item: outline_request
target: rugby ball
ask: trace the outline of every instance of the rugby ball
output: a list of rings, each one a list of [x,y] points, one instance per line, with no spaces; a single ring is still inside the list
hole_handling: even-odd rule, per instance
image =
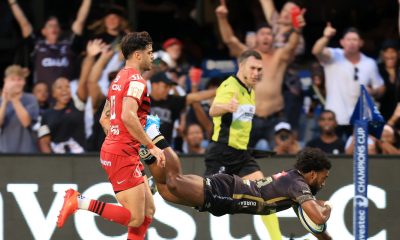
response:
[[[306,213],[301,207],[302,206],[298,205],[298,217],[300,220],[303,226],[310,232],[316,234],[323,233],[326,229],[327,228],[326,224],[319,225],[314,223],[309,217]]]

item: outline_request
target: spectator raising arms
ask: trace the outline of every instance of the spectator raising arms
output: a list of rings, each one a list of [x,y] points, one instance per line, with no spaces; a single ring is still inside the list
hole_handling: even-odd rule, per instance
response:
[[[71,27],[72,33],[66,40],[60,40],[61,31],[59,23],[57,18],[53,16],[48,17],[41,31],[44,39],[38,38],[34,33],[32,26],[19,6],[17,0],[8,0],[11,9],[21,29],[25,44],[32,59],[24,62],[32,62],[35,82],[45,82],[50,89],[55,80],[60,77],[66,77],[69,79],[75,79],[74,60],[76,54],[80,52],[78,48],[78,44],[79,40],[78,36],[82,35],[84,24],[88,14],[91,4],[91,0],[83,0],[76,18]]]
[[[295,12],[300,10],[298,5],[293,1],[287,1],[282,8],[279,14],[275,7],[274,0],[259,0],[261,5],[268,24],[272,26],[272,29],[275,37],[274,42],[274,46],[278,48],[284,46],[287,42],[289,36],[293,28],[293,22],[292,17],[295,13]],[[301,37],[297,46],[296,51],[295,50],[296,55],[300,54],[304,52],[305,44],[304,39],[305,38]]]
[[[266,69],[262,77],[255,87],[255,93],[256,113],[253,119],[253,124],[252,129],[250,146],[255,146],[260,139],[266,139],[271,146],[273,142],[273,129],[276,124],[282,120],[283,116],[282,111],[284,107],[284,101],[282,93],[282,85],[285,71],[288,65],[292,60],[294,55],[295,50],[301,38],[301,31],[305,25],[304,15],[305,10],[304,8],[296,19],[299,24],[298,28],[293,28],[288,38],[287,44],[280,48],[273,48],[274,39],[272,27],[267,24],[262,24],[257,27],[256,36],[256,47],[253,49],[260,52],[262,56],[263,69]],[[232,28],[228,21],[228,10],[225,1],[221,0],[221,4],[215,9],[220,31],[223,41],[228,47],[232,56],[237,57],[249,47],[244,44],[235,36]]]
[[[342,48],[327,48],[328,41],[336,34],[336,29],[333,28],[330,23],[327,23],[322,36],[313,46],[312,52],[318,59],[324,68],[326,84],[326,104],[325,108],[335,112],[338,123],[338,134],[340,138],[349,136],[352,132],[352,128],[349,124],[351,114],[352,114],[358,98],[360,94],[360,85],[364,85],[372,96],[378,98],[384,93],[385,87],[382,79],[379,74],[377,66],[374,60],[361,53],[360,50],[363,44],[359,31],[354,28],[350,28],[344,32],[342,39],[340,41]]]
[[[32,153],[37,152],[37,150],[32,133],[31,127],[35,122],[39,115],[39,107],[35,98],[32,94],[24,93],[23,91],[28,73],[18,65],[13,65],[8,67],[5,71],[4,88],[3,86],[0,102],[0,152],[5,153]]]

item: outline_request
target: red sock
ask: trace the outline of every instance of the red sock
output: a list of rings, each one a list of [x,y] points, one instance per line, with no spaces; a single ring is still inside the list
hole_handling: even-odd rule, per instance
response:
[[[105,219],[111,221],[127,226],[128,226],[129,223],[131,219],[131,214],[129,210],[123,207],[116,205],[99,201],[95,200],[91,200],[90,203],[88,210],[95,213],[99,215]]]
[[[153,219],[146,216],[145,217],[143,223],[138,227],[128,227],[128,240],[143,240],[145,237],[147,230]]]

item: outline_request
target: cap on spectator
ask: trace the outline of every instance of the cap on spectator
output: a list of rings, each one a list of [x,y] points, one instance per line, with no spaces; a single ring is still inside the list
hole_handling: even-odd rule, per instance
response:
[[[26,78],[29,74],[29,70],[25,69],[18,65],[10,65],[10,66],[6,68],[5,73],[5,77],[7,77],[11,75],[15,75],[19,76],[23,78]]]
[[[285,122],[281,122],[279,123],[276,125],[275,125],[274,129],[275,133],[277,133],[284,130],[291,132],[291,125],[289,123]]]
[[[399,46],[398,41],[393,39],[388,39],[390,40],[385,40],[382,44],[381,50],[384,51],[387,49],[391,48],[397,50],[399,50]]]
[[[169,78],[165,72],[161,72],[157,73],[150,78],[151,83],[154,83],[163,82],[168,85],[172,85],[174,84],[173,81]]]
[[[183,44],[179,39],[175,38],[170,38],[165,41],[164,42],[162,45],[163,49],[165,50],[169,47],[173,45],[177,45],[175,44],[182,46],[183,46]]]

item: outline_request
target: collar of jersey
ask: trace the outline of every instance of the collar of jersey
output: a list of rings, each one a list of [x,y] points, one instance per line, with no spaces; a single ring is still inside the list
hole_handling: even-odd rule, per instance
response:
[[[252,88],[248,88],[236,75],[232,75],[233,78],[237,80],[237,81],[242,87],[246,89],[249,94],[251,93]]]

